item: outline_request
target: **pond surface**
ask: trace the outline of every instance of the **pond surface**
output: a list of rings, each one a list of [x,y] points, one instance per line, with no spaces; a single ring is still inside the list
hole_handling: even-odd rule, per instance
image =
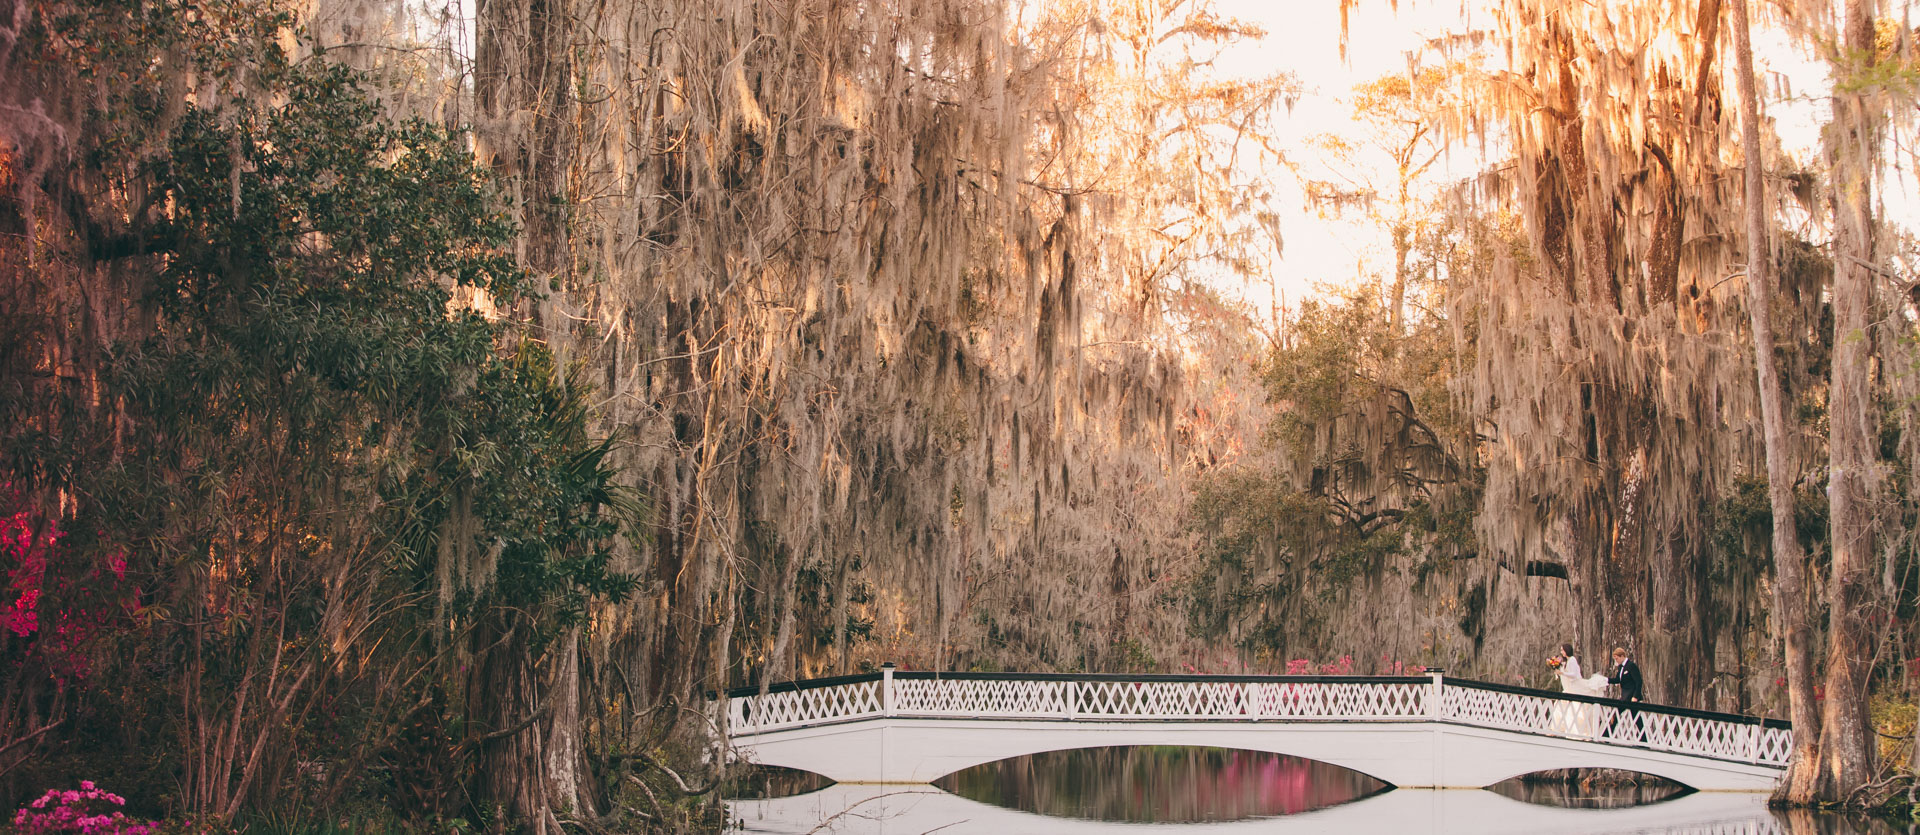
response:
[[[1236,820],[1295,814],[1346,803],[1387,790],[1389,786],[1365,774],[1315,761],[1271,753],[1211,748],[1157,747],[1111,747],[1049,752],[1004,760],[956,772],[935,782],[935,786],[971,801],[1048,816],[1131,823],[1187,823]]]
[[[1766,810],[1762,794],[1692,792],[1656,778],[1620,783],[1574,779],[1509,781],[1487,790],[1395,790],[1365,775],[1311,760],[1256,752],[1201,748],[1133,747],[1050,752],[983,765],[949,775],[931,786],[832,784],[797,771],[743,782],[742,797],[727,803],[736,833],[875,833],[879,835],[1074,833],[1169,835],[1224,832],[1269,833],[1643,833],[1653,835],[1721,833],[1805,835],[1905,835],[1912,831],[1869,820],[1806,814],[1782,816]]]

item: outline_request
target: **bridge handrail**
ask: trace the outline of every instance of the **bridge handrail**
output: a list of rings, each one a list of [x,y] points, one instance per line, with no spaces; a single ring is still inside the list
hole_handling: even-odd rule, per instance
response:
[[[1647,702],[1636,702],[1605,697],[1599,697],[1460,678],[1448,677],[1443,680],[1446,686],[1549,698],[1559,701],[1576,702],[1603,705],[1646,713],[1657,713],[1737,724],[1756,725],[1771,729],[1791,730],[1791,723],[1787,720],[1702,710]]]
[[[893,673],[894,680],[1060,681],[1091,682],[1158,682],[1305,683],[1395,683],[1424,684],[1430,681],[1428,676],[1312,675],[1212,674],[1099,674],[924,671],[897,671]],[[882,679],[880,671],[839,676],[776,683],[769,685],[769,693],[786,692]],[[760,695],[759,686],[744,686],[725,690],[726,697],[737,698]],[[718,698],[716,691],[706,691],[707,699]]]
[[[754,733],[879,717],[1166,721],[1431,721],[1636,746],[1757,764],[1784,765],[1791,753],[1791,727],[1785,721],[1586,696],[1430,674],[1426,676],[1121,675],[911,672],[887,671],[773,685],[763,697],[758,687],[729,689],[725,703],[731,732]]]
[[[869,681],[880,681],[883,677],[881,672],[869,672],[829,677],[772,683],[768,687],[768,693],[779,693],[822,688]],[[744,686],[727,689],[723,695],[728,698],[740,698],[760,695],[761,688],[757,686]],[[710,690],[704,694],[710,700],[718,698],[720,694]]]

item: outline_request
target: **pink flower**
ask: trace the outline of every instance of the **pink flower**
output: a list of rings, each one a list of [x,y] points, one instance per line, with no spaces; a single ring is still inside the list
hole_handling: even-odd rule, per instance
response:
[[[40,592],[38,588],[24,588],[15,602],[0,609],[0,626],[4,626],[20,637],[26,637],[37,629],[37,617],[36,608]]]
[[[28,806],[19,810],[12,820],[17,830],[27,833],[75,832],[104,835],[152,835],[156,830],[156,824],[131,819],[118,810],[102,811],[98,805],[101,801],[116,806],[125,805],[124,798],[101,789],[93,781],[82,781],[80,791],[51,790]],[[48,804],[56,802],[57,806],[48,810]]]

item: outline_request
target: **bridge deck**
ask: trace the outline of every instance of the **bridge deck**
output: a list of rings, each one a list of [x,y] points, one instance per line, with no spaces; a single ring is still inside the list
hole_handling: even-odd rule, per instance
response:
[[[805,768],[844,782],[925,782],[960,767],[1012,755],[1069,747],[1123,744],[1197,744],[1280,751],[1346,765],[1399,785],[1461,786],[1508,768],[1610,767],[1659,774],[1702,789],[1766,790],[1792,752],[1787,722],[1580,696],[1443,677],[1283,676],[1116,676],[883,672],[778,685],[763,695],[755,688],[730,691],[725,701],[728,735],[738,750],[765,763]]]

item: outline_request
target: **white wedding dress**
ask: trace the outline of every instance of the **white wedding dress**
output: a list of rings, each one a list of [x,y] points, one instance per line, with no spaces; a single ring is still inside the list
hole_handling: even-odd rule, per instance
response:
[[[1561,702],[1552,708],[1552,720],[1555,731],[1568,736],[1591,737],[1596,735],[1596,704]],[[1558,672],[1563,691],[1572,694],[1591,696],[1604,696],[1608,682],[1605,673],[1598,673],[1589,677],[1584,677],[1577,657],[1568,657]]]
[[[1568,657],[1558,673],[1563,691],[1572,694],[1591,696],[1604,696],[1608,683],[1607,676],[1603,673],[1597,673],[1592,676],[1583,678],[1581,674],[1582,670],[1577,657]]]

